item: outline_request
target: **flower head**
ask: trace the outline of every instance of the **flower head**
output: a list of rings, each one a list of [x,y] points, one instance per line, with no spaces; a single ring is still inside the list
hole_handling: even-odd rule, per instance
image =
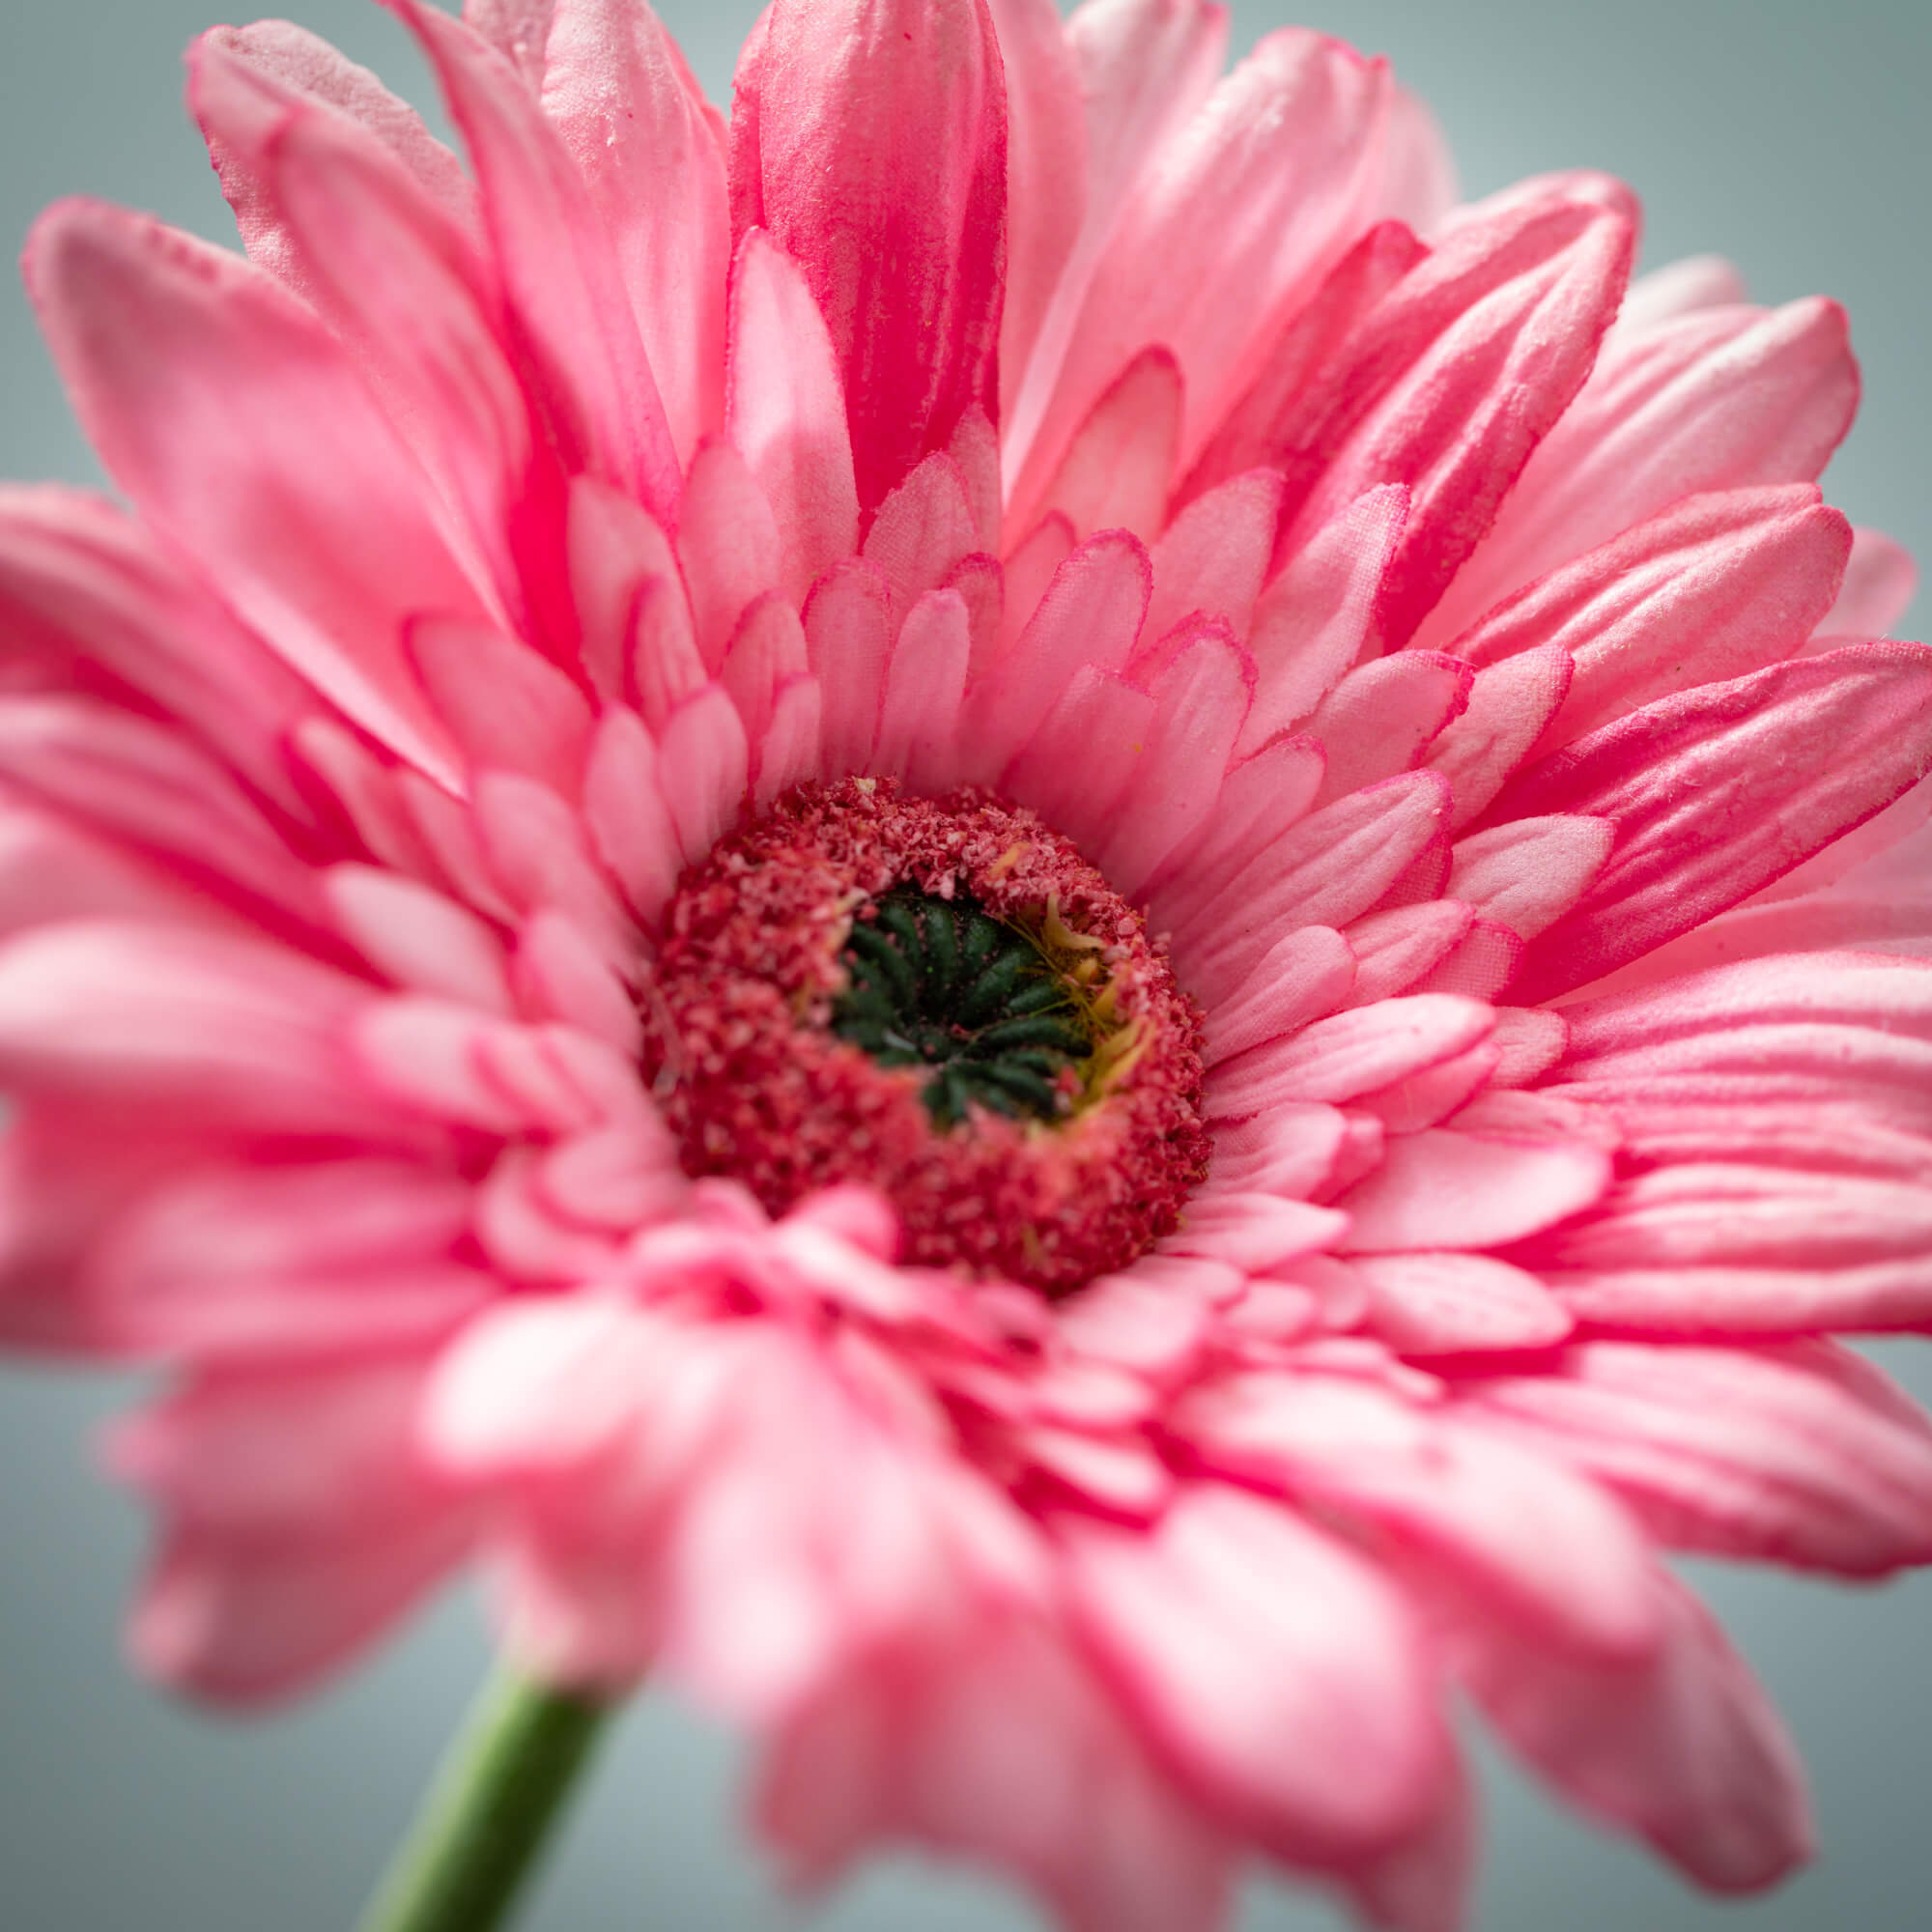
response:
[[[132,511],[54,489],[0,498],[1,1075],[20,1102],[1,1179],[0,1322],[17,1343],[166,1360],[179,1381],[118,1448],[166,1525],[134,1627],[148,1667],[218,1698],[306,1685],[471,1556],[494,1565],[507,1643],[554,1681],[604,1687],[659,1667],[763,1734],[762,1830],[808,1880],[895,1833],[995,1860],[1088,1932],[1207,1927],[1246,1855],[1329,1879],[1377,1922],[1426,1932],[1455,1922],[1471,1829],[1444,1705],[1458,1687],[1571,1799],[1721,1889],[1769,1883],[1806,1849],[1805,1801],[1783,1731],[1719,1632],[1659,1558],[1686,1547],[1863,1576],[1932,1558],[1932,1425],[1832,1334],[1926,1324],[1932,918],[1923,890],[1932,651],[1884,639],[1911,588],[1903,555],[1825,507],[1813,481],[1850,420],[1858,380],[1833,305],[1758,310],[1708,267],[1627,284],[1636,208],[1617,182],[1567,174],[1459,208],[1436,134],[1383,65],[1304,31],[1271,34],[1223,78],[1224,15],[1190,0],[775,0],[743,54],[728,134],[642,0],[471,1],[467,21],[393,0],[436,68],[470,171],[371,76],[286,23],[212,31],[191,53],[191,96],[251,259],[88,203],[44,217],[27,273],[76,406]]]

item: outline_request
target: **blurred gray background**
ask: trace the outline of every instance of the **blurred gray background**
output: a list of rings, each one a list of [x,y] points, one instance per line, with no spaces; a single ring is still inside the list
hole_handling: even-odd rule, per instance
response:
[[[1293,17],[1384,52],[1439,111],[1472,194],[1551,166],[1589,163],[1632,180],[1648,204],[1647,262],[1716,248],[1739,261],[1760,299],[1827,291],[1848,303],[1866,379],[1864,414],[1827,481],[1834,501],[1932,557],[1932,500],[1922,479],[1932,434],[1927,199],[1932,186],[1932,9],[1915,0],[1622,0],[1588,8],[1530,0],[1375,0],[1278,9],[1236,0],[1236,47]],[[143,1545],[136,1513],[94,1472],[91,1445],[100,1424],[137,1393],[134,1383],[9,1366],[0,1381],[0,1926],[28,1932],[343,1932],[488,1658],[479,1615],[465,1596],[440,1605],[327,1694],[297,1710],[242,1725],[183,1711],[126,1674],[116,1627]],[[1912,1930],[1932,1923],[1932,1576],[1864,1592],[1698,1566],[1703,1584],[1791,1718],[1815,1780],[1825,1847],[1816,1867],[1774,1897],[1729,1906],[1690,1894],[1642,1856],[1564,1816],[1492,1755],[1484,1759],[1489,1845],[1474,1923],[1485,1932]],[[212,17],[209,0],[4,0],[0,38],[0,228],[13,247],[44,201],[76,190],[131,203],[225,241],[232,231],[179,97],[179,52]],[[807,1922],[774,1889],[733,1818],[744,1759],[732,1741],[658,1694],[630,1712],[527,1916],[537,1932],[761,1932]],[[1017,1897],[977,1877],[901,1858],[878,1864],[816,1914],[822,1932],[1016,1932],[1041,1923]],[[98,472],[68,413],[13,281],[0,298],[0,474],[93,481]],[[399,29],[368,0],[304,0],[297,15],[423,102],[427,82]],[[723,99],[753,0],[665,0],[664,10],[714,99]],[[1342,1919],[1321,1901],[1261,1879],[1246,1893],[1240,1932],[1337,1932]],[[1905,1342],[1877,1352],[1932,1397],[1932,1348]]]

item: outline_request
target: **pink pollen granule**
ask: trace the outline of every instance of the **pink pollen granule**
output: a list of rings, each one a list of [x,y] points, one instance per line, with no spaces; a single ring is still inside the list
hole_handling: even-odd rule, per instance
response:
[[[645,1059],[690,1173],[736,1178],[776,1214],[815,1189],[845,1181],[875,1185],[902,1217],[907,1261],[1016,1279],[1056,1294],[1128,1264],[1177,1225],[1185,1199],[1207,1172],[1209,1140],[1201,1119],[1201,1018],[1137,913],[1061,838],[1031,813],[973,789],[936,800],[902,798],[890,781],[849,780],[797,789],[687,875],[667,913]],[[835,1007],[850,983],[842,952],[853,925],[895,887],[945,900],[967,897],[992,918],[1040,935],[1045,952],[1065,964],[1097,1034],[1085,1093],[1063,1120],[1012,1120],[975,1105],[964,1122],[942,1128],[926,1109],[922,1069],[885,1066],[831,1030]]]

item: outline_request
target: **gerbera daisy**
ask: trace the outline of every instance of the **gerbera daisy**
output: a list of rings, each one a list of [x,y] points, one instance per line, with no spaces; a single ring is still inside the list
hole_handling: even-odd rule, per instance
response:
[[[1834,1333],[1922,1326],[1932,1309],[1932,923],[1924,892],[1932,651],[1884,639],[1911,587],[1903,554],[1826,508],[1814,484],[1857,401],[1842,314],[1822,300],[1763,312],[1709,267],[1628,284],[1637,210],[1618,182],[1563,174],[1458,207],[1435,128],[1380,63],[1299,29],[1271,34],[1223,78],[1224,15],[1179,1],[775,0],[743,52],[728,130],[641,0],[391,0],[436,68],[469,172],[378,80],[285,22],[213,30],[191,52],[191,97],[250,259],[93,203],[48,213],[26,272],[77,411],[131,509],[51,488],[0,498],[1,1075],[19,1105],[5,1150],[0,1321],[16,1343],[169,1363],[175,1385],[117,1444],[164,1525],[133,1628],[147,1668],[215,1699],[259,1700],[313,1683],[465,1562],[489,1565],[520,1690],[501,1735],[563,1772],[607,1702],[657,1671],[761,1736],[760,1830],[807,1883],[895,1835],[995,1861],[1085,1932],[1187,1932],[1218,1923],[1231,1873],[1256,1856],[1336,1885],[1374,1921],[1424,1932],[1455,1923],[1472,1833],[1447,1707],[1459,1690],[1571,1800],[1721,1889],[1775,1881],[1809,1842],[1800,1775],[1775,1714],[1661,1550],[1709,1549],[1867,1577],[1932,1557],[1932,1424]],[[385,1908],[394,1926],[482,1924],[507,1892],[523,1759]]]

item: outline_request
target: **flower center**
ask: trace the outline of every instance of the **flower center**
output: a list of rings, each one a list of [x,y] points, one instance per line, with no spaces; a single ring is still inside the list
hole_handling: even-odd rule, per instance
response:
[[[776,1213],[815,1188],[855,1180],[880,1188],[898,1209],[909,1261],[1025,1281],[1051,1294],[1125,1264],[1176,1226],[1184,1199],[1206,1171],[1199,1018],[1139,916],[1073,848],[1029,813],[972,790],[938,801],[901,798],[890,782],[856,780],[798,789],[686,875],[668,910],[650,1000],[647,1064],[690,1174],[736,1177]]]
[[[833,1005],[833,1031],[863,1049],[881,1066],[923,1069],[923,1098],[933,1121],[943,1128],[966,1122],[975,1103],[1003,1115],[1052,1121],[1066,1109],[1080,1065],[1094,1053],[1094,1032],[1076,998],[1076,980],[1060,970],[1042,940],[1015,925],[996,922],[961,892],[955,904],[936,895],[898,890],[874,902],[870,923],[856,917],[841,954],[850,981]]]

